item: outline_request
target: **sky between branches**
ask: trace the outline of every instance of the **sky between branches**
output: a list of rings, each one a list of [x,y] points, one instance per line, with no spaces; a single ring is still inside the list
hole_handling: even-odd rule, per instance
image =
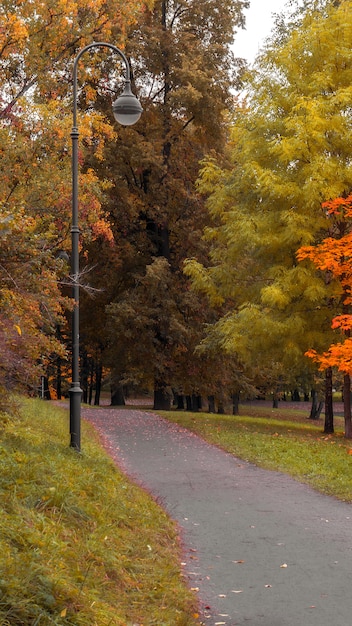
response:
[[[246,30],[241,30],[237,33],[235,42],[233,49],[236,56],[246,58],[251,64],[260,49],[264,39],[269,36],[273,25],[273,13],[281,13],[284,9],[287,0],[250,0],[250,8],[245,11],[246,21]]]

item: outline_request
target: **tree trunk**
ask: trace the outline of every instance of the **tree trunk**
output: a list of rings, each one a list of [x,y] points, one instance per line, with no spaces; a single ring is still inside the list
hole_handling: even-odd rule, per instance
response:
[[[192,394],[192,411],[194,412],[198,412],[202,407],[202,400],[200,395],[196,394]]]
[[[84,349],[81,352],[81,379],[82,395],[82,399],[83,403],[87,404],[88,402],[88,383],[89,369],[89,365],[87,353]]]
[[[209,396],[208,397],[208,412],[210,413],[214,413],[216,412],[215,407],[215,396],[213,395]]]
[[[187,411],[192,411],[192,399],[190,395],[187,395],[186,398],[186,403]]]
[[[184,401],[184,396],[181,394],[177,394],[176,397],[176,404],[177,410],[184,410],[185,406]]]
[[[218,403],[218,409],[217,413],[220,414],[224,414],[225,412],[224,404],[222,400],[219,400]]]
[[[237,393],[233,393],[232,397],[233,411],[233,415],[239,415],[239,402],[240,396],[239,392],[235,392]]]
[[[332,382],[332,368],[330,367],[326,369],[325,382],[325,416],[324,433],[329,434],[334,433],[334,424],[333,405]]]
[[[299,402],[301,400],[299,392],[296,388],[292,393],[292,402]]]
[[[91,359],[90,368],[89,384],[88,403],[90,406],[92,403],[93,394],[94,380],[94,361],[95,360]]]
[[[42,376],[41,379],[41,398],[47,400],[51,400],[51,396],[48,382],[49,382],[47,376]]]
[[[95,406],[99,406],[100,402],[101,389],[102,377],[102,367],[101,363],[97,363],[96,366],[96,385],[94,403]]]
[[[163,381],[155,381],[154,394],[154,404],[153,406],[154,410],[162,410],[171,411],[171,402],[172,394],[170,393],[168,385]]]
[[[321,412],[324,404],[322,400],[321,399],[318,403],[318,395],[316,391],[317,390],[312,390],[311,395],[312,399],[312,403],[311,408],[309,419],[314,420],[318,420],[320,417]]]
[[[125,399],[123,387],[121,384],[111,388],[111,406],[125,406]]]
[[[60,356],[57,357],[56,368],[56,387],[57,399],[61,401],[62,395],[62,360]],[[59,340],[61,343],[62,339],[61,330],[59,325],[57,325],[56,330],[56,336]]]
[[[343,388],[344,406],[345,434],[345,438],[352,439],[352,432],[351,409],[351,380],[349,374],[344,374],[344,386]]]
[[[56,387],[57,399],[61,401],[62,395],[62,376],[61,361],[61,357],[57,357],[56,370]]]
[[[279,407],[279,398],[277,393],[275,391],[273,394],[273,401],[272,406],[275,410],[276,409]]]

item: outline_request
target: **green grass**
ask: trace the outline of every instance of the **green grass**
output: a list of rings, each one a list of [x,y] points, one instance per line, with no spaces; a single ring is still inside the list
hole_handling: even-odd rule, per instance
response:
[[[251,407],[243,406],[240,411],[246,415],[235,416],[171,411],[162,415],[199,435],[209,442],[217,445],[235,455],[265,468],[284,472],[326,494],[335,496],[342,500],[352,502],[352,442],[344,438],[342,429],[343,419],[335,419],[336,431],[335,435],[324,435],[322,419],[317,423],[307,419],[306,413],[289,409],[272,410],[262,407]]]
[[[41,400],[21,400],[17,415],[0,414],[0,626],[38,625],[111,626],[194,626],[197,622],[195,613],[197,601],[182,577],[180,549],[176,528],[167,516],[147,494],[127,480],[103,451],[90,427],[83,423],[84,451],[80,454],[69,447],[67,412]]]

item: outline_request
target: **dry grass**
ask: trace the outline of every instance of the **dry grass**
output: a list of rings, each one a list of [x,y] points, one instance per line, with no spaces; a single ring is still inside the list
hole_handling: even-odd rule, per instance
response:
[[[140,489],[135,486],[120,473],[99,445],[91,429],[83,423],[85,441],[84,452],[79,454],[68,447],[68,420],[66,412],[40,400],[22,401],[17,415],[2,415],[0,451],[0,625],[5,626],[36,625],[81,626],[195,626],[196,600],[183,579],[180,569],[180,550],[176,528],[163,511]]]

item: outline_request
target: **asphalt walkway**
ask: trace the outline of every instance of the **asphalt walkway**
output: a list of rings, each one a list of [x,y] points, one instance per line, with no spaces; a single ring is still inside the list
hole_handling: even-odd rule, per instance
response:
[[[156,497],[159,503],[179,525],[184,543],[184,570],[192,587],[198,590],[203,620],[206,625],[295,626],[349,626],[352,622],[352,505],[322,495],[282,474],[264,470],[232,456],[205,442],[193,434],[151,413],[135,409],[84,408],[82,413],[98,430],[109,454],[127,474]],[[346,464],[346,471],[351,471],[350,466]]]

